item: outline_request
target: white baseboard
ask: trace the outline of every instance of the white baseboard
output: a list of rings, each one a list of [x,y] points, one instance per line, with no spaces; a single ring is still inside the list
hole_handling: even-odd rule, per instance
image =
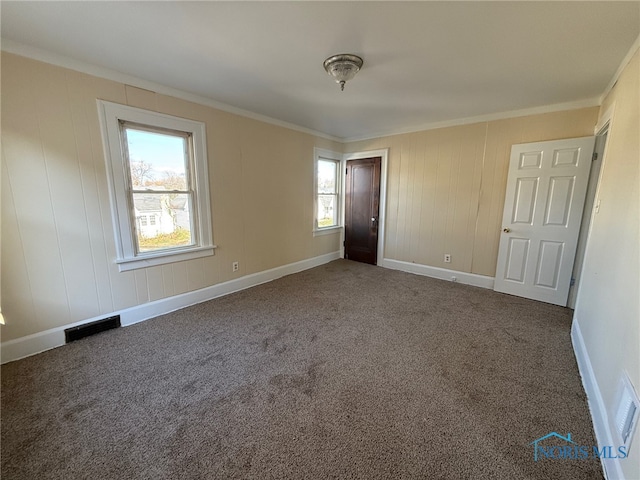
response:
[[[460,283],[489,289],[493,289],[494,285],[494,277],[490,277],[486,276],[446,269],[424,265],[384,258],[380,266],[387,268],[430,277],[450,281],[452,281],[452,277],[456,277],[456,281]]]
[[[609,421],[607,411],[597,382],[583,337],[577,320],[575,316],[572,324],[571,335],[572,343],[583,385],[586,393],[597,442],[599,448],[608,445],[614,445],[613,435],[609,426]],[[624,480],[624,475],[619,460],[611,458],[601,458],[605,478],[609,479]]]
[[[339,252],[331,253],[289,264],[253,274],[198,290],[166,298],[102,315],[5,342],[0,345],[0,357],[3,364],[42,352],[65,344],[64,329],[80,325],[114,315],[120,315],[122,325],[127,326],[183,308],[265,283],[282,277],[318,266],[340,258]]]

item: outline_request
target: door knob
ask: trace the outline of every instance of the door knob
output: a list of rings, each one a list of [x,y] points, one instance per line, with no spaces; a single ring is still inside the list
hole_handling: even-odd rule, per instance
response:
[[[509,228],[504,228],[503,231],[505,233],[510,233],[511,231],[511,229]]]

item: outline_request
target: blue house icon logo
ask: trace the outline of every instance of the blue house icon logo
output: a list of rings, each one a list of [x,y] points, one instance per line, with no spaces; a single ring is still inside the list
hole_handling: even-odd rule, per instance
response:
[[[550,438],[554,437],[572,445],[577,445],[577,442],[572,441],[570,432],[567,433],[566,437],[561,435],[556,432],[551,432],[535,440],[528,445],[534,445],[534,461],[538,462],[538,454],[540,448],[538,444],[543,441]]]
[[[572,460],[600,459],[605,458],[609,459],[616,458],[624,459],[628,457],[627,447],[624,445],[616,447],[609,445],[581,445],[572,440],[572,437],[570,432],[564,436],[556,432],[551,432],[539,438],[528,444],[534,446],[534,461],[546,459],[567,461]]]

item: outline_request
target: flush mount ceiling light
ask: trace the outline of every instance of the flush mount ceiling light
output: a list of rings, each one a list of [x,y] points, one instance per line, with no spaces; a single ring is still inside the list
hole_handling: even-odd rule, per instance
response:
[[[337,54],[326,59],[323,64],[328,74],[335,78],[336,82],[340,84],[342,90],[344,90],[345,83],[353,78],[361,68],[363,64],[363,60],[358,56],[350,54]]]

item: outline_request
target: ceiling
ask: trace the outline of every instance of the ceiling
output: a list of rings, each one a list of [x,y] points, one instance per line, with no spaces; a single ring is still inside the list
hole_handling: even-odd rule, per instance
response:
[[[353,139],[414,130],[437,123],[559,104],[596,104],[640,32],[640,2],[266,2],[1,2],[2,48],[33,47],[78,61],[133,76],[241,109],[343,139]],[[335,53],[354,53],[364,58],[363,70],[341,91],[321,66],[325,58]]]

